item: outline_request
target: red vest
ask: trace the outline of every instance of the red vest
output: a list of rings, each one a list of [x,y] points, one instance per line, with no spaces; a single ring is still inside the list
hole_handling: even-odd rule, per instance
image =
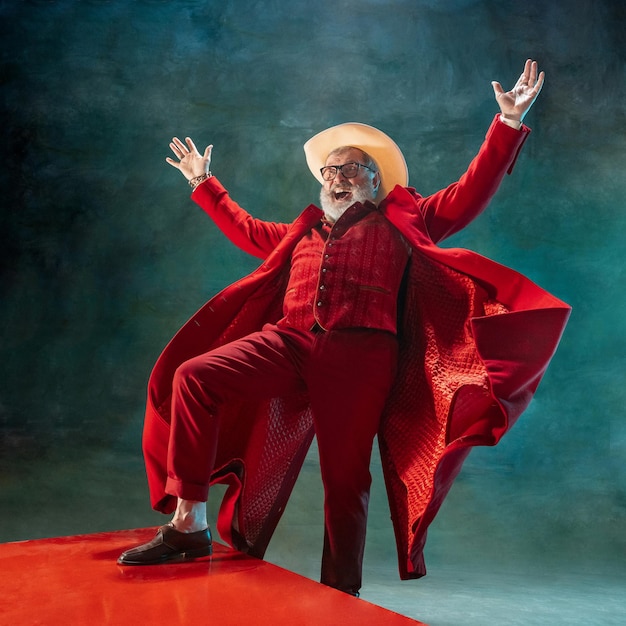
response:
[[[290,273],[283,308],[284,317],[277,324],[302,329],[310,329],[316,324],[326,330],[361,327],[380,329],[395,333],[397,324],[397,304],[399,288],[409,255],[409,248],[399,231],[370,203],[358,204],[349,208],[334,225],[321,223],[300,240],[293,251]]]

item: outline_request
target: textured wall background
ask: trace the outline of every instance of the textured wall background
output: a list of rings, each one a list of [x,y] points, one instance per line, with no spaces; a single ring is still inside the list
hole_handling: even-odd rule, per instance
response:
[[[155,358],[177,328],[214,292],[255,267],[255,261],[232,249],[189,198],[184,179],[164,162],[171,135],[191,135],[200,144],[215,143],[212,169],[240,203],[261,218],[288,220],[318,196],[317,184],[307,171],[301,146],[313,133],[344,120],[375,124],[397,140],[409,161],[411,184],[427,194],[456,179],[473,156],[496,110],[490,80],[512,86],[527,57],[537,58],[547,73],[546,86],[526,121],[534,130],[515,169],[486,213],[448,244],[469,247],[519,270],[574,306],[570,326],[532,406],[500,447],[473,452],[431,532],[430,558],[461,559],[553,558],[570,561],[623,559],[626,485],[624,282],[625,196],[625,13],[623,1],[600,0],[507,2],[462,0],[175,1],[1,2],[2,64],[2,245],[0,249],[0,455],[0,541],[153,524],[162,520],[148,511],[139,446],[145,384]],[[271,551],[277,561],[297,568],[319,527],[319,488],[312,455]],[[372,507],[371,562],[393,561],[392,536],[379,479]]]

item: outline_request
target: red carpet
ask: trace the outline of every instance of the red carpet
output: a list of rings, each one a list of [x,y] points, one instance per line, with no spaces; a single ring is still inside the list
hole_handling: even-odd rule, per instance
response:
[[[415,626],[421,623],[361,600],[354,598],[271,564],[244,555],[220,544],[214,544],[214,555],[205,561],[155,566],[119,567],[115,559],[125,549],[152,539],[155,529],[143,529],[0,544],[0,569],[3,579],[0,600],[0,623],[13,626],[28,625],[141,625],[213,624],[223,626],[259,625],[380,626]]]

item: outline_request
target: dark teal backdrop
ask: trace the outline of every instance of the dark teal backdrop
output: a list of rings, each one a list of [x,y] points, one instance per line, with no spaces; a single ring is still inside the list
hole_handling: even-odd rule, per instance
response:
[[[506,2],[493,0],[140,1],[2,2],[2,224],[0,314],[2,375],[0,379],[0,541],[154,524],[161,520],[148,510],[139,444],[146,379],[154,360],[176,329],[212,294],[257,265],[229,245],[191,200],[183,177],[165,163],[170,137],[190,135],[202,146],[214,143],[213,171],[243,206],[259,217],[288,221],[318,196],[318,186],[307,170],[301,145],[313,134],[340,121],[361,121],[382,128],[399,143],[409,163],[410,183],[426,194],[458,178],[476,150],[496,110],[490,80],[512,87],[527,57],[537,58],[547,74],[545,87],[526,121],[534,129],[511,177],[507,178],[488,211],[448,244],[469,247],[519,270],[574,306],[569,328],[532,405],[499,448],[474,451],[432,530],[432,552],[449,560],[478,555],[488,560],[553,557],[567,562],[624,559],[626,483],[624,280],[626,169],[625,9],[622,1],[599,0]],[[373,504],[373,524],[387,528],[384,497]],[[306,497],[297,494],[290,515],[308,517]],[[394,561],[390,544],[371,554]]]

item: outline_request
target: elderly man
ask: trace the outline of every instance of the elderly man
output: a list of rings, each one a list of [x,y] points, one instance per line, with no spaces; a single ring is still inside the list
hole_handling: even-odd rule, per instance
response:
[[[398,146],[382,132],[362,124],[343,124],[319,133],[304,145],[308,166],[321,183],[321,210],[311,204],[291,225],[257,220],[234,203],[210,171],[212,145],[200,154],[190,138],[169,144],[176,158],[166,161],[181,171],[193,189],[192,197],[235,245],[264,261],[254,273],[219,293],[183,327],[162,354],[151,376],[144,434],[144,449],[153,508],[175,514],[150,543],[123,552],[118,562],[125,565],[151,564],[210,556],[212,548],[205,508],[211,483],[229,484],[218,519],[220,534],[236,548],[262,557],[281,515],[314,434],[317,438],[324,491],[324,537],[321,582],[356,596],[360,588],[371,476],[369,470],[373,440],[378,433],[403,579],[425,574],[422,553],[427,529],[472,445],[494,445],[527,405],[557,345],[570,308],[514,271],[464,250],[444,250],[434,244],[462,228],[483,210],[512,166],[529,131],[521,122],[540,91],[545,77],[529,59],[515,87],[506,93],[498,82],[492,84],[500,109],[477,156],[458,183],[425,198],[409,187],[406,163]]]

